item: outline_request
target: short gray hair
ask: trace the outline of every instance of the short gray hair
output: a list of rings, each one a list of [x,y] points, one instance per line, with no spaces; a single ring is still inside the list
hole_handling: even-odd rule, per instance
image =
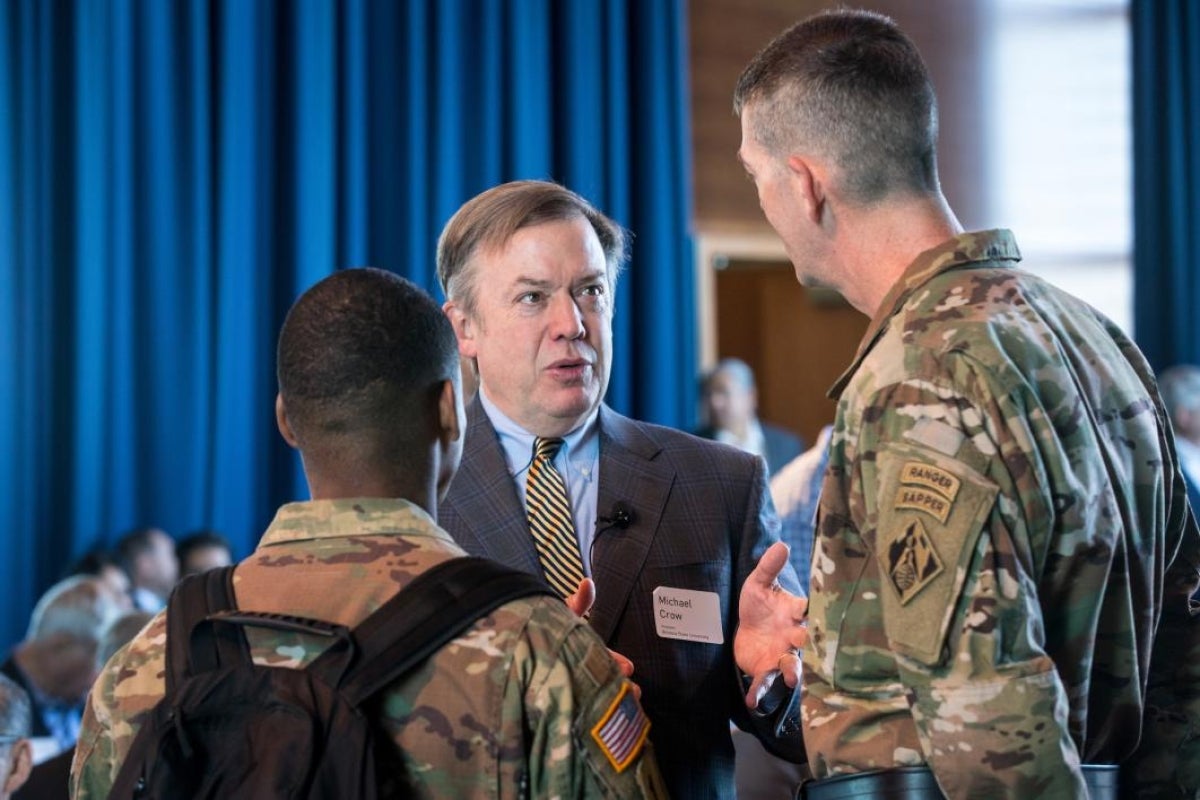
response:
[[[839,173],[848,200],[866,206],[893,194],[925,194],[939,191],[936,154],[938,129],[936,97],[926,67],[915,45],[889,17],[869,11],[838,9],[817,14],[787,29],[763,49],[742,72],[734,92],[734,112],[740,116],[748,105],[754,105],[753,134],[774,157],[785,156],[801,144],[831,161]]]
[[[98,642],[103,631],[120,613],[121,609],[110,588],[96,577],[82,575],[67,578],[51,586],[41,597],[32,612],[26,640],[35,641],[47,638],[55,634],[64,633],[84,641]]]

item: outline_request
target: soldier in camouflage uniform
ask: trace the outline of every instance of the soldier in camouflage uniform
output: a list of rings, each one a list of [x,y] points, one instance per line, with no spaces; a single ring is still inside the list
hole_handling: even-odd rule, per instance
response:
[[[802,21],[767,46],[743,72],[734,101],[742,123],[741,159],[755,182],[764,214],[783,239],[801,282],[832,286],[872,319],[854,362],[830,392],[838,407],[812,565],[808,647],[804,654],[803,729],[814,795],[849,782],[872,790],[899,775],[931,775],[948,797],[1116,797],[1096,787],[1112,774],[1090,764],[1119,765],[1121,796],[1198,797],[1200,790],[1200,621],[1187,604],[1200,572],[1200,534],[1189,511],[1167,420],[1147,362],[1119,329],[1089,306],[1014,266],[1020,255],[1009,231],[964,233],[939,189],[936,168],[936,103],[921,57],[890,19],[866,12],[834,11]]]
[[[291,311],[280,336],[278,419],[284,438],[301,452],[313,501],[282,506],[256,551],[235,571],[235,593],[240,608],[316,617],[353,627],[433,564],[464,554],[430,515],[459,463],[463,425],[456,342],[450,325],[433,300],[405,280],[377,269],[336,272],[305,294]],[[557,600],[540,595],[511,602],[489,614],[384,693],[382,724],[398,746],[419,797],[665,797],[646,736],[648,725],[633,690],[590,627]],[[105,798],[144,716],[164,694],[166,616],[160,613],[133,642],[114,656],[92,690],[72,772],[73,798]],[[258,663],[300,667],[311,661],[323,645],[302,635],[251,630],[252,653]],[[633,736],[618,743],[603,734],[598,723],[619,714],[628,716]]]

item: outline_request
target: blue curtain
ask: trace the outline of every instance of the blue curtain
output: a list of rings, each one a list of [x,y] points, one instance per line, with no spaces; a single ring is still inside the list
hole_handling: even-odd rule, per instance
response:
[[[297,458],[280,441],[273,422],[275,336],[288,306],[303,289],[337,268],[371,264],[408,276],[437,294],[433,253],[440,228],[463,200],[498,182],[519,178],[557,179],[589,198],[633,232],[631,266],[618,291],[611,403],[625,413],[668,424],[689,426],[694,406],[694,318],[683,0],[450,0],[423,2],[212,0],[8,0],[0,4],[0,274],[0,529],[7,558],[0,559],[0,646],[19,640],[34,600],[71,559],[135,526],[154,523],[176,534],[207,525],[229,534],[240,557],[250,550],[279,503],[306,496]]]
[[[1178,363],[1200,363],[1200,228],[1200,4],[1190,0],[1150,0],[1131,3],[1133,68],[1134,214],[1134,325],[1137,340],[1156,370]]]

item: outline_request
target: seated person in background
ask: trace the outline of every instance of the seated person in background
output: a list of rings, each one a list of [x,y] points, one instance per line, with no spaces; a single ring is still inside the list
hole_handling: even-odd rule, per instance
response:
[[[1160,392],[1164,405],[1170,417],[1175,436],[1176,449],[1187,486],[1187,493],[1194,513],[1200,513],[1200,366],[1183,364],[1174,366],[1163,371],[1158,380]]]
[[[254,553],[236,566],[236,602],[241,609],[304,616],[353,627],[427,569],[465,553],[436,523],[437,505],[459,464],[465,425],[455,334],[436,303],[411,282],[377,269],[347,269],[332,274],[307,291],[290,310],[279,338],[276,419],[283,438],[298,450],[313,500],[282,506]],[[593,731],[610,710],[638,708],[632,688],[591,628],[557,599],[542,595],[511,601],[489,614],[381,693],[379,722],[403,758],[413,797],[657,797],[660,779],[648,745],[637,744],[638,711],[620,772]],[[164,694],[166,614],[160,614],[107,665],[92,691],[72,771],[73,798],[106,798],[145,715]],[[255,662],[277,661],[280,645],[287,642],[294,667],[306,667],[329,643],[314,636],[263,630],[251,643]],[[395,783],[400,777],[382,771],[377,779]]]
[[[35,766],[28,774],[28,779],[13,796],[13,800],[66,800],[69,796],[69,776],[75,750],[74,746]],[[153,617],[151,613],[135,610],[128,610],[109,624],[101,637],[96,656],[95,665],[98,673],[116,651],[133,638]],[[1,793],[0,800],[4,797]]]
[[[119,561],[128,574],[131,583],[134,606],[143,611],[156,612],[165,607],[166,601],[179,576],[179,568],[173,540],[161,529],[149,527],[132,530],[121,537],[116,546]]]
[[[127,573],[118,561],[117,557],[107,550],[97,548],[88,552],[68,568],[63,578],[81,575],[97,577],[109,587],[122,610],[131,609],[133,604],[131,593],[131,584]]]
[[[0,667],[0,671],[28,692],[31,703],[34,762],[39,763],[72,746],[76,740],[87,692],[97,674],[96,655],[102,633],[122,609],[108,585],[92,576],[76,576],[59,582],[44,593],[33,610],[26,638],[15,647],[9,659]]]
[[[17,683],[0,674],[0,800],[6,800],[23,785],[29,775],[32,763],[31,748],[29,740],[31,725],[31,709],[28,695]]]
[[[802,452],[803,446],[800,438],[785,429],[760,420],[757,415],[757,394],[754,373],[745,362],[735,358],[721,359],[702,379],[702,399],[706,424],[694,432],[699,436],[733,445],[747,452],[761,456],[766,460],[769,472],[773,474]]]
[[[228,541],[217,532],[210,530],[202,530],[190,534],[182,538],[176,546],[176,554],[180,578],[199,573],[215,568],[226,566],[233,563],[232,552]]]

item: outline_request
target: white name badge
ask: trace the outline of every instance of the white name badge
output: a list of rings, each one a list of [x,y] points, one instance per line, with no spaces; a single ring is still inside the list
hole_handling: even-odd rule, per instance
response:
[[[719,597],[715,592],[699,591],[659,586],[653,592],[653,610],[657,632],[661,637],[716,644],[723,644],[723,638]]]

